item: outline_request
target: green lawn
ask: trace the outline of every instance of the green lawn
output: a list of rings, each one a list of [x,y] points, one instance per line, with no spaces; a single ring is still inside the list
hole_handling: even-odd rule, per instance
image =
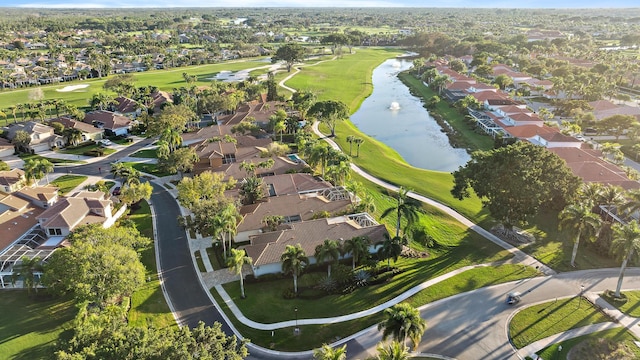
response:
[[[34,159],[40,160],[45,159],[49,161],[54,164],[82,164],[86,163],[86,162],[78,160],[72,160],[53,158],[44,157],[36,154],[21,154],[17,155],[23,160],[26,161]]]
[[[157,149],[143,149],[145,150],[140,150],[132,154],[131,157],[144,158],[157,158]]]
[[[640,359],[640,348],[634,343],[637,339],[628,331],[623,328],[618,329],[613,329],[582,336],[554,344],[541,350],[537,353],[542,359],[549,360],[562,360],[567,359],[567,356],[573,347],[585,341],[594,341],[602,339],[609,339],[616,343],[624,343],[628,349],[631,349],[635,355],[633,359]],[[577,358],[575,353],[573,359],[586,359],[589,354],[583,354],[584,358],[579,356]],[[605,349],[605,354],[610,354],[611,350]],[[559,346],[563,348],[560,350]]]
[[[165,91],[170,91],[175,88],[188,86],[181,74],[185,72],[198,78],[198,85],[208,85],[216,74],[224,70],[235,71],[269,65],[268,63],[258,62],[253,59],[244,59],[237,61],[176,68],[165,70],[154,70],[132,74],[136,80],[135,86],[155,86]],[[104,92],[103,85],[109,77],[98,79],[79,80],[60,84],[41,86],[44,93],[44,100],[60,99],[79,107],[87,107],[89,101],[93,95],[99,92]],[[5,107],[21,103],[30,103],[29,93],[33,88],[25,88],[0,92],[0,102]],[[80,84],[89,85],[85,88],[68,92],[57,91],[66,87]],[[13,122],[13,115],[9,114],[6,121]],[[21,115],[18,111],[18,120],[21,121]]]
[[[194,253],[194,256],[196,260],[197,266],[200,272],[206,272],[206,270],[202,257],[200,253],[200,250],[196,250]]]
[[[128,166],[132,166],[135,169],[141,172],[161,177],[167,176],[174,175],[167,172],[164,172],[159,170],[156,164],[148,163],[125,162],[124,164]]]
[[[300,351],[318,347],[325,343],[332,342],[338,337],[345,337],[381,321],[384,315],[380,313],[350,321],[324,325],[302,326],[300,336],[293,336],[293,328],[288,328],[275,330],[273,339],[270,331],[262,331],[250,328],[241,324],[231,313],[213,288],[211,291],[217,301],[242,335],[258,345],[285,351]],[[473,269],[453,277],[445,282],[439,283],[420,292],[406,301],[416,307],[464,291],[468,291],[489,285],[535,276],[535,270],[515,265],[503,265],[498,267],[481,268]],[[253,307],[259,307],[254,312],[276,313],[277,321],[291,320],[295,318],[293,309],[297,307],[299,318],[309,318],[321,316],[317,307],[325,309],[333,305],[347,308],[350,304],[348,299],[327,297],[316,300],[284,300],[279,293],[267,302],[260,302],[258,298],[263,299],[263,294],[247,289],[247,299],[234,298],[234,302],[242,309]],[[366,308],[374,306],[376,294],[367,294],[361,293],[362,298],[355,302],[357,307],[352,310],[357,312],[364,303]],[[239,293],[239,286],[236,282],[225,285],[225,291]],[[268,284],[274,284],[270,282],[264,284],[257,292],[269,288]],[[290,287],[292,282],[289,278],[286,282]],[[268,311],[264,310],[268,305]],[[303,276],[300,280],[305,281]]]
[[[72,299],[66,298],[49,299],[42,297],[35,299],[29,297],[26,291],[18,290],[5,290],[0,293],[0,359],[22,359],[26,360],[47,358],[52,355],[55,342],[62,336],[69,336],[73,325],[73,320],[77,311]]]
[[[52,181],[51,180],[51,184],[57,186],[61,195],[65,195],[74,189],[82,183],[88,178],[87,176],[75,175],[63,175]]]
[[[519,349],[536,341],[561,332],[587,325],[611,321],[597,309],[588,301],[579,297],[571,297],[532,306],[525,309],[517,313],[512,319],[509,325],[509,333],[515,347]]]
[[[626,291],[621,293],[626,297],[626,301],[614,300],[613,298],[606,296],[601,296],[609,303],[619,309],[623,313],[636,318],[640,317],[640,291]]]
[[[131,306],[128,317],[129,324],[133,326],[148,326],[158,328],[162,328],[177,325],[165,300],[157,274],[155,251],[153,243],[139,251],[141,261],[147,270],[147,277],[148,281],[133,293],[131,297]],[[148,203],[143,200],[140,204],[140,209],[129,215],[129,219],[133,220],[141,234],[153,239],[153,229],[150,209]]]
[[[76,148],[70,149],[72,148],[67,148],[57,151],[60,153],[67,154],[84,155],[85,152],[88,151],[98,148],[102,148],[100,146],[96,144],[88,144],[90,145],[81,146]],[[107,148],[102,147],[103,151],[104,151],[105,156],[107,156],[116,152],[116,150],[115,149]]]

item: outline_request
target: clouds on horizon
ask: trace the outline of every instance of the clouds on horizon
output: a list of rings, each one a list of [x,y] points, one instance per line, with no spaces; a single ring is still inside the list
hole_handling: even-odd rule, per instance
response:
[[[441,7],[494,8],[625,8],[638,7],[638,0],[614,0],[604,3],[600,0],[522,0],[517,2],[501,0],[488,0],[481,2],[470,0],[443,0],[426,4],[423,0],[402,0],[398,1],[386,0],[346,0],[342,1],[328,0],[275,0],[270,2],[267,7],[350,7],[354,8],[363,7]],[[25,3],[19,0],[8,0],[3,2],[5,7],[36,8],[168,8],[209,7],[226,7],[230,8],[247,7],[265,7],[265,0],[236,0],[231,7],[228,1],[214,0],[215,1],[189,0],[176,1],[172,0],[140,0],[135,2],[120,0],[95,0],[87,2],[80,0],[43,0]]]

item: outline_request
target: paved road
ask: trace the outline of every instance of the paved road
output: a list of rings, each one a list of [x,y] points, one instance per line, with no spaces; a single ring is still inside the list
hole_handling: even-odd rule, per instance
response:
[[[482,359],[518,359],[508,339],[508,322],[511,315],[519,308],[564,297],[576,296],[580,291],[580,286],[584,285],[587,292],[593,291],[598,292],[608,289],[615,289],[619,269],[603,269],[599,270],[569,272],[547,277],[534,278],[480,289],[426,305],[420,308],[422,317],[428,321],[427,329],[422,338],[418,351],[424,353],[435,353],[461,360]],[[348,342],[348,357],[362,359],[374,354],[376,344],[380,341],[380,335],[376,328],[370,328],[361,336]],[[640,268],[627,269],[623,288],[640,288]],[[515,307],[506,305],[503,300],[510,291],[519,291],[524,294],[521,303]]]

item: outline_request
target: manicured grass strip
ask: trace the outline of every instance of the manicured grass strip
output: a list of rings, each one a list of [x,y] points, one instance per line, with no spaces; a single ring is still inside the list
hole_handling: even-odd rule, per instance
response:
[[[49,161],[54,164],[83,164],[87,162],[83,161],[77,160],[72,160],[53,158],[44,157],[36,154],[19,154],[18,156],[25,161],[35,159],[40,160],[45,159]]]
[[[135,291],[131,297],[131,306],[128,317],[129,324],[132,326],[148,326],[158,328],[163,328],[177,325],[165,300],[157,274],[155,251],[153,242],[143,249],[139,250],[140,258],[146,269],[147,282]],[[136,225],[137,229],[144,235],[153,239],[153,231],[151,213],[148,203],[144,200],[140,202],[140,208],[128,216]]]
[[[534,277],[539,275],[537,271],[531,267],[513,264],[506,264],[495,267],[481,267],[464,272],[432,286],[419,292],[407,300],[412,306],[417,307],[454,295],[493,285]]]
[[[200,272],[206,272],[206,269],[204,265],[202,257],[200,253],[200,250],[196,250],[194,253],[195,258]]]
[[[33,298],[28,296],[27,291],[19,290],[5,290],[0,292],[0,359],[45,359],[50,357],[53,352],[55,343],[62,337],[71,337],[71,331],[77,310],[72,299],[67,297],[51,299],[43,297]]]
[[[536,341],[558,333],[587,325],[611,321],[597,309],[588,301],[579,297],[571,297],[532,306],[525,309],[516,314],[512,319],[509,325],[509,330],[510,336],[515,347],[519,349]]]
[[[623,313],[633,317],[640,317],[640,291],[626,291],[622,293],[626,297],[626,301],[615,299],[611,297],[605,295],[601,295],[607,302],[619,309]]]
[[[383,319],[382,313],[377,314],[357,320],[333,324],[299,326],[300,330],[299,335],[294,335],[293,327],[274,330],[272,335],[272,331],[266,331],[254,329],[246,326],[239,322],[233,315],[214,288],[210,290],[216,301],[231,320],[234,325],[243,336],[243,337],[260,346],[281,351],[303,351],[319,347],[323,344],[333,342],[340,338],[357,332],[369,326],[375,325]],[[288,316],[287,320],[295,320],[294,304],[291,304],[286,310]],[[263,304],[262,306],[265,311],[272,311],[269,304]]]
[[[131,157],[144,158],[157,158],[157,149],[143,149],[145,150],[140,150],[132,154]]]
[[[51,180],[51,184],[57,186],[59,189],[59,194],[63,195],[68,193],[74,189],[82,183],[88,178],[87,176],[73,175],[63,175],[52,181]]]
[[[274,342],[269,331],[260,331],[241,324],[222,301],[215,289],[210,289],[216,300],[242,335],[258,345],[286,351],[300,351],[319,347],[323,344],[348,336],[381,321],[383,317],[382,312],[366,317],[346,322],[327,325],[301,326],[301,335],[294,337],[291,328],[275,330]],[[479,288],[484,286],[526,278],[535,275],[535,271],[529,268],[525,270],[519,265],[503,265],[495,268],[483,268],[473,269],[453,277],[445,283],[435,284],[428,293],[421,292],[406,301],[416,307],[454,294]],[[279,312],[279,321],[291,320],[295,318],[293,309],[297,307],[299,318],[312,318],[321,317],[314,306],[300,306],[306,302],[313,302],[316,307],[321,302],[328,302],[334,304],[348,305],[348,300],[329,301],[326,296],[317,301],[309,300],[285,300],[279,293],[278,304],[270,302],[265,302],[260,306],[264,312]],[[249,307],[246,303],[255,302],[262,294],[247,290],[247,299],[240,299],[234,298],[234,302],[242,309]],[[240,288],[236,282],[224,286],[227,292],[234,288]],[[368,294],[366,299],[370,301],[374,298],[375,294]],[[268,311],[264,311],[264,304],[268,304]],[[449,282],[458,285],[452,287]],[[300,277],[301,285],[305,284]],[[355,309],[351,312],[359,311]],[[274,284],[270,282],[265,284]]]
[[[96,144],[89,144],[91,145],[87,145],[71,149],[67,148],[60,150],[59,149],[59,153],[67,154],[84,155],[85,152],[88,151],[95,149],[100,148],[103,150],[105,155],[109,155],[114,153],[117,151],[114,149],[102,147]]]
[[[640,348],[633,343],[636,339],[631,333],[623,328],[612,329],[594,333],[578,337],[555,344],[543,349],[537,353],[541,358],[546,360],[563,359],[567,359],[568,355],[572,348],[584,341],[593,341],[601,339],[609,339],[617,343],[623,343],[635,354],[634,359],[640,359]],[[586,359],[587,357],[581,357],[579,356],[574,359]],[[559,351],[559,346],[562,346],[562,350]]]
[[[128,162],[123,163],[128,166],[131,166],[138,171],[153,175],[160,177],[168,176],[173,174],[159,170],[156,164],[144,163]]]
[[[207,247],[206,250],[211,264],[214,270],[219,270],[224,268],[224,266],[220,263],[213,247]]]

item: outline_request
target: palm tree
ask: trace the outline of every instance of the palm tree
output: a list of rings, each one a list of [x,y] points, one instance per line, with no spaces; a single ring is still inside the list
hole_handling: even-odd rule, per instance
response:
[[[378,324],[378,330],[383,330],[383,342],[390,336],[396,341],[403,345],[408,337],[411,340],[414,350],[416,349],[426,328],[426,321],[421,318],[419,310],[406,303],[400,303],[384,310],[385,319]]]
[[[352,135],[348,135],[346,139],[347,143],[349,143],[349,156],[352,156],[352,144],[353,144],[356,137]]]
[[[46,179],[47,185],[49,184],[48,176],[48,172],[49,173],[53,172],[54,168],[54,165],[49,160],[45,159],[41,159],[38,163],[38,165],[39,173],[43,174]]]
[[[624,192],[621,187],[609,185],[602,188],[600,196],[599,204],[606,205],[611,213],[612,209],[620,207],[625,201]]]
[[[323,344],[321,348],[314,350],[313,355],[315,360],[346,360],[346,344],[339,348],[333,348],[327,344]]]
[[[230,272],[234,273],[240,276],[241,296],[243,298],[245,298],[245,294],[243,282],[243,278],[242,269],[245,264],[250,265],[252,264],[252,258],[247,256],[246,255],[244,250],[236,249],[230,249],[231,254],[227,260],[227,264]]]
[[[350,239],[345,240],[343,247],[344,252],[352,254],[352,269],[355,269],[356,264],[365,256],[369,254],[370,239],[365,236],[357,236]]]
[[[388,268],[390,268],[390,259],[393,258],[395,263],[402,252],[402,248],[407,242],[406,238],[397,236],[398,237],[390,238],[385,232],[385,239],[382,244],[377,253],[382,256],[385,260],[386,258],[388,263]]]
[[[325,175],[325,168],[330,157],[330,154],[332,150],[326,143],[322,142],[323,143],[317,143],[310,149],[309,154],[307,159],[309,163],[312,167],[316,167],[317,165],[321,165],[321,173],[323,178]]]
[[[79,144],[82,140],[83,138],[82,136],[83,134],[81,130],[73,128],[66,128],[64,131],[63,135],[64,135],[66,139],[68,144],[75,146]]]
[[[401,343],[396,341],[394,341],[385,346],[383,343],[380,343],[377,348],[378,355],[376,360],[406,360],[411,359],[407,347]]]
[[[626,212],[630,215],[640,210],[640,190],[636,189],[631,189],[626,194],[627,199],[625,203],[620,206],[620,211]]]
[[[171,150],[170,150],[168,142],[163,140],[159,140],[157,143],[157,157],[160,159],[168,159]]]
[[[390,214],[395,212],[397,217],[396,222],[396,237],[400,237],[401,218],[404,216],[407,220],[407,226],[408,226],[417,220],[420,209],[420,203],[411,198],[408,197],[408,190],[400,186],[398,193],[395,206],[388,208],[382,213],[381,218],[384,218]]]
[[[47,185],[48,183],[48,178],[47,174],[53,171],[54,166],[49,160],[45,159],[32,159],[26,161],[24,165],[25,176],[28,182],[31,182],[31,180],[38,180],[46,176],[47,176]]]
[[[233,236],[237,233],[237,226],[240,215],[237,208],[235,204],[229,202],[222,210],[219,214],[221,220],[221,224],[223,232],[223,243],[224,241],[224,234],[228,235],[229,241],[229,249],[231,249]]]
[[[36,281],[36,274],[41,273],[43,269],[42,263],[40,257],[35,257],[30,259],[28,256],[24,256],[20,259],[20,263],[16,262],[13,267],[12,274],[12,281],[14,284],[18,277],[22,276],[23,280],[24,287],[27,287],[29,295],[31,294],[31,290],[34,289],[37,295],[37,287],[40,282],[39,275]]]
[[[285,274],[290,273],[293,275],[294,283],[294,291],[297,295],[297,279],[303,270],[305,266],[309,264],[309,260],[305,253],[300,244],[295,245],[297,246],[287,245],[285,251],[281,256],[282,266],[282,270]]]
[[[360,146],[364,143],[364,139],[360,137],[356,137],[354,140],[355,143],[357,147],[357,150],[356,157],[359,157]]]
[[[583,183],[580,189],[580,198],[584,200],[586,205],[593,206],[598,205],[602,198],[603,185],[601,183],[591,182],[589,183]]]
[[[251,176],[244,179],[239,192],[242,197],[243,204],[247,205],[256,203],[259,200],[263,198],[265,193],[263,179],[255,176]]]
[[[615,297],[619,298],[624,275],[628,261],[635,257],[636,259],[640,251],[640,229],[636,221],[632,221],[626,225],[616,224],[613,226],[614,234],[614,239],[612,245],[611,252],[623,259],[617,284],[615,293]]]
[[[159,139],[166,142],[169,148],[170,152],[172,152],[182,145],[182,138],[180,132],[174,129],[170,128],[166,128],[161,135]]]
[[[580,240],[582,236],[584,236],[590,239],[596,235],[601,225],[601,221],[599,217],[591,211],[590,207],[583,205],[574,205],[576,204],[567,206],[559,215],[560,221],[560,229],[569,229],[576,233],[571,260],[571,266],[575,268],[575,260]]]
[[[339,260],[341,253],[341,247],[339,242],[335,240],[326,239],[323,243],[317,246],[316,245],[314,257],[315,257],[317,263],[322,263],[328,260],[328,276],[330,279],[331,273],[331,263]]]

